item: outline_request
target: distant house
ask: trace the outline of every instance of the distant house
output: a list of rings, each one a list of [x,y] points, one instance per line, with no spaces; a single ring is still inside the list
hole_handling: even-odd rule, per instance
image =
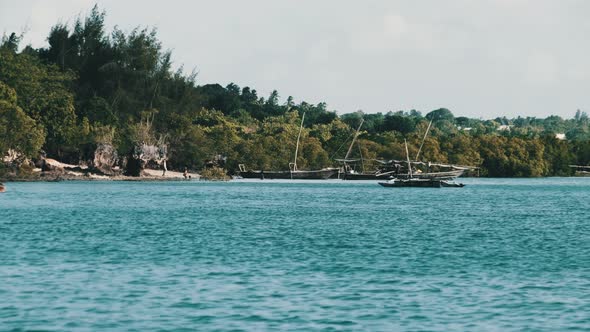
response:
[[[472,129],[472,127],[465,127],[457,126],[457,129],[461,131],[471,131]]]
[[[511,129],[511,125],[500,125],[497,129],[497,131],[510,131]]]
[[[557,133],[556,135],[555,133],[555,138],[559,140],[566,140],[566,134],[564,133]]]

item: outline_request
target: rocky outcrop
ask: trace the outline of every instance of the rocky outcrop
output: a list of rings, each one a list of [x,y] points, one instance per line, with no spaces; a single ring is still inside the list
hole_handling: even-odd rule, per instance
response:
[[[64,168],[60,163],[53,159],[47,158],[42,160],[41,165],[41,170],[44,172],[58,172],[62,173],[64,172]]]
[[[125,175],[130,176],[141,176],[143,171],[148,165],[160,167],[167,157],[167,145],[161,145],[159,146],[155,145],[141,144],[135,146],[133,150],[127,158],[125,168]]]
[[[118,164],[119,159],[117,151],[113,145],[109,144],[105,144],[101,143],[97,147],[94,153],[94,157],[91,163],[91,168],[93,172],[106,175],[118,175],[119,171],[114,167]]]
[[[17,150],[9,149],[3,157],[2,162],[8,165],[17,165],[21,163],[25,160],[24,155],[18,151]]]

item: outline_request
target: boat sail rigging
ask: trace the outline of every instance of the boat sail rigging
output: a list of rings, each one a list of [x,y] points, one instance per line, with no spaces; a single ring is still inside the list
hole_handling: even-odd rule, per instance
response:
[[[359,159],[349,159],[352,149],[358,138],[364,119],[362,119],[349,147],[346,155],[344,159],[335,159],[343,164],[342,168],[339,173],[339,178],[346,180],[372,180],[387,179],[392,177],[401,178],[409,178],[409,173],[412,173],[412,177],[428,179],[451,180],[460,176],[471,167],[463,167],[439,163],[423,162],[418,160],[422,151],[427,137],[432,127],[433,119],[430,120],[421,142],[414,161],[410,160],[407,144],[407,140],[404,140],[406,147],[406,160],[372,160],[382,165],[372,172],[357,172],[351,167],[351,163],[359,161]],[[413,172],[413,166],[425,166],[427,172]],[[435,172],[430,172],[431,165],[438,168],[449,169]],[[406,166],[408,170],[404,174],[403,170]],[[361,161],[363,160],[361,155]]]
[[[410,160],[407,142],[404,138],[405,147],[408,170],[407,176],[404,178],[400,177],[394,178],[386,182],[378,182],[378,184],[384,187],[431,187],[435,188],[446,187],[462,187],[465,185],[461,183],[452,182],[445,179],[437,178],[422,178],[413,176],[412,167],[412,163]]]
[[[297,164],[301,138],[305,116],[305,112],[303,112],[297,139],[293,162],[289,163],[289,170],[281,171],[250,170],[249,170],[242,164],[239,165],[239,175],[244,178],[269,179],[289,179],[293,180],[302,179],[300,180],[309,179],[327,179],[337,174],[339,168],[325,168],[318,170],[299,170]]]
[[[297,139],[295,152],[294,161],[294,162],[290,164],[290,169],[293,171],[297,171],[297,161],[299,146],[304,121],[305,117],[305,111],[302,116],[301,122]]]

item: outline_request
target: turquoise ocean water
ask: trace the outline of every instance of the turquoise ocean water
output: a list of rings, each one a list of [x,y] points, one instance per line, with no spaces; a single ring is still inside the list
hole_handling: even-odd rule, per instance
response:
[[[51,331],[293,330],[446,331],[533,331],[590,330],[590,179],[574,178],[544,179],[464,179],[466,188],[383,188],[372,182],[294,182],[250,181],[221,183],[193,182],[132,183],[111,182],[8,183],[8,192],[0,195],[0,331],[46,330]]]

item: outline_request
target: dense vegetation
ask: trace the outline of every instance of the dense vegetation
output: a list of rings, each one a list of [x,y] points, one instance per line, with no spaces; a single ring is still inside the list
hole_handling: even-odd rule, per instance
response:
[[[87,17],[78,20],[72,27],[57,23],[48,34],[48,47],[37,49],[28,46],[19,51],[20,36],[13,34],[3,37],[0,47],[0,155],[17,154],[22,160],[38,158],[42,150],[47,156],[71,163],[88,162],[99,144],[112,144],[122,157],[128,155],[136,144],[166,144],[168,148],[168,168],[201,169],[207,160],[219,155],[227,158],[226,169],[232,173],[241,162],[251,168],[286,169],[293,156],[301,115],[306,113],[298,168],[320,168],[336,164],[333,158],[342,158],[346,152],[350,139],[361,119],[365,120],[355,153],[366,159],[404,159],[403,139],[408,139],[411,156],[415,154],[430,119],[434,119],[433,129],[427,139],[420,159],[481,167],[481,174],[491,176],[539,176],[572,174],[568,164],[588,164],[590,160],[590,135],[588,114],[578,111],[572,120],[550,115],[547,119],[528,118],[482,120],[455,116],[444,107],[425,114],[415,110],[372,114],[357,112],[339,116],[324,104],[296,103],[291,96],[282,101],[275,90],[266,98],[258,95],[255,89],[230,84],[225,87],[218,84],[196,85],[196,74],[185,75],[182,68],[172,69],[171,52],[164,49],[154,30],[139,28],[127,33],[115,28],[110,34],[105,31],[104,14],[95,7]],[[565,133],[567,140],[556,139],[557,133]]]

